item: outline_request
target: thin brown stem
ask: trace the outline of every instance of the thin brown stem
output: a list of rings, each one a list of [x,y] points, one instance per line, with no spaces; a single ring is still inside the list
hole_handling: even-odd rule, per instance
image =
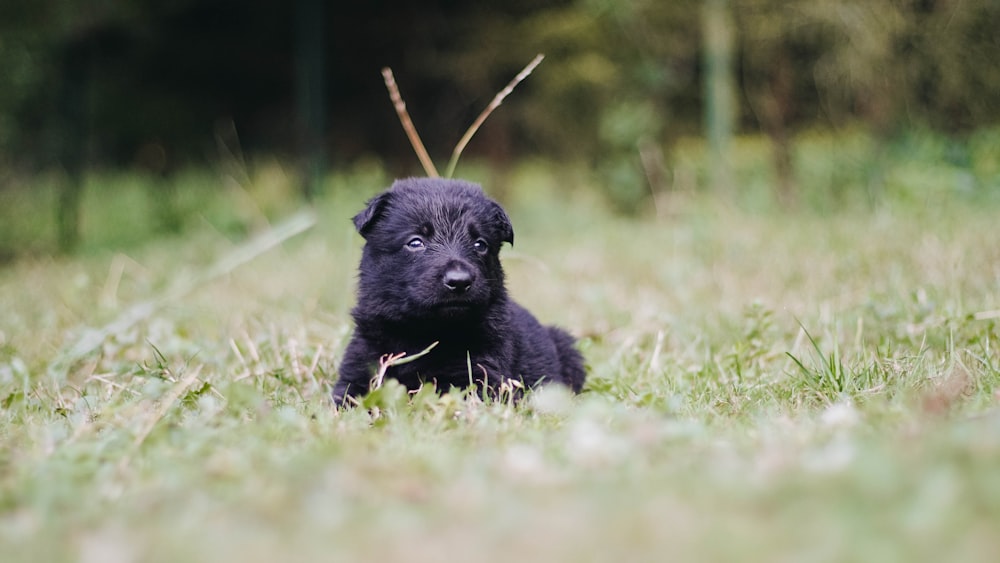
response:
[[[440,177],[425,148],[410,118],[406,109],[406,105],[401,96],[390,68],[387,67],[382,69],[383,78],[393,104],[403,127],[425,171],[429,177]]]
[[[496,95],[490,103],[476,119],[463,136],[455,147],[446,172],[446,177],[452,177],[456,167],[460,155],[474,134],[486,119],[502,102],[513,90],[517,84],[524,80],[544,58],[544,54],[538,54],[507,86]]]

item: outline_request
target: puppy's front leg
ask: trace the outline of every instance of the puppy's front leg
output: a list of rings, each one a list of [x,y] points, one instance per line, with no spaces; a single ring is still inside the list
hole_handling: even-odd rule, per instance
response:
[[[365,340],[356,335],[353,336],[346,349],[338,371],[339,376],[332,391],[332,399],[337,407],[353,406],[351,399],[367,394],[370,389],[371,381],[377,361],[377,353],[372,353],[371,348]]]

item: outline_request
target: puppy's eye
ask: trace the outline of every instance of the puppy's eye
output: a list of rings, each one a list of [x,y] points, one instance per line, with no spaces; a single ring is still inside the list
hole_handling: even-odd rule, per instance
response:
[[[418,237],[412,237],[406,244],[406,248],[410,250],[420,250],[424,248],[425,244],[422,238]]]
[[[480,253],[485,253],[489,250],[489,246],[487,242],[483,239],[479,239],[475,241],[473,246],[476,251]]]

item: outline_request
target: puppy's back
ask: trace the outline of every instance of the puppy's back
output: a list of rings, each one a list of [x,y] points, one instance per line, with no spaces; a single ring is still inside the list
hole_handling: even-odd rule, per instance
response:
[[[511,334],[517,341],[517,351],[513,377],[524,377],[529,385],[534,385],[539,377],[544,381],[562,383],[578,394],[582,389],[586,375],[582,356],[575,347],[575,339],[562,329],[549,325],[542,325],[527,309],[510,300]]]

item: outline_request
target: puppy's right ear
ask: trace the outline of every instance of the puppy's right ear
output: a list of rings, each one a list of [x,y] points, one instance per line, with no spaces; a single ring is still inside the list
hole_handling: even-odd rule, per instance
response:
[[[383,214],[393,193],[387,191],[382,193],[368,201],[366,208],[355,216],[353,218],[354,225],[359,233],[366,238],[371,229],[375,223]]]

